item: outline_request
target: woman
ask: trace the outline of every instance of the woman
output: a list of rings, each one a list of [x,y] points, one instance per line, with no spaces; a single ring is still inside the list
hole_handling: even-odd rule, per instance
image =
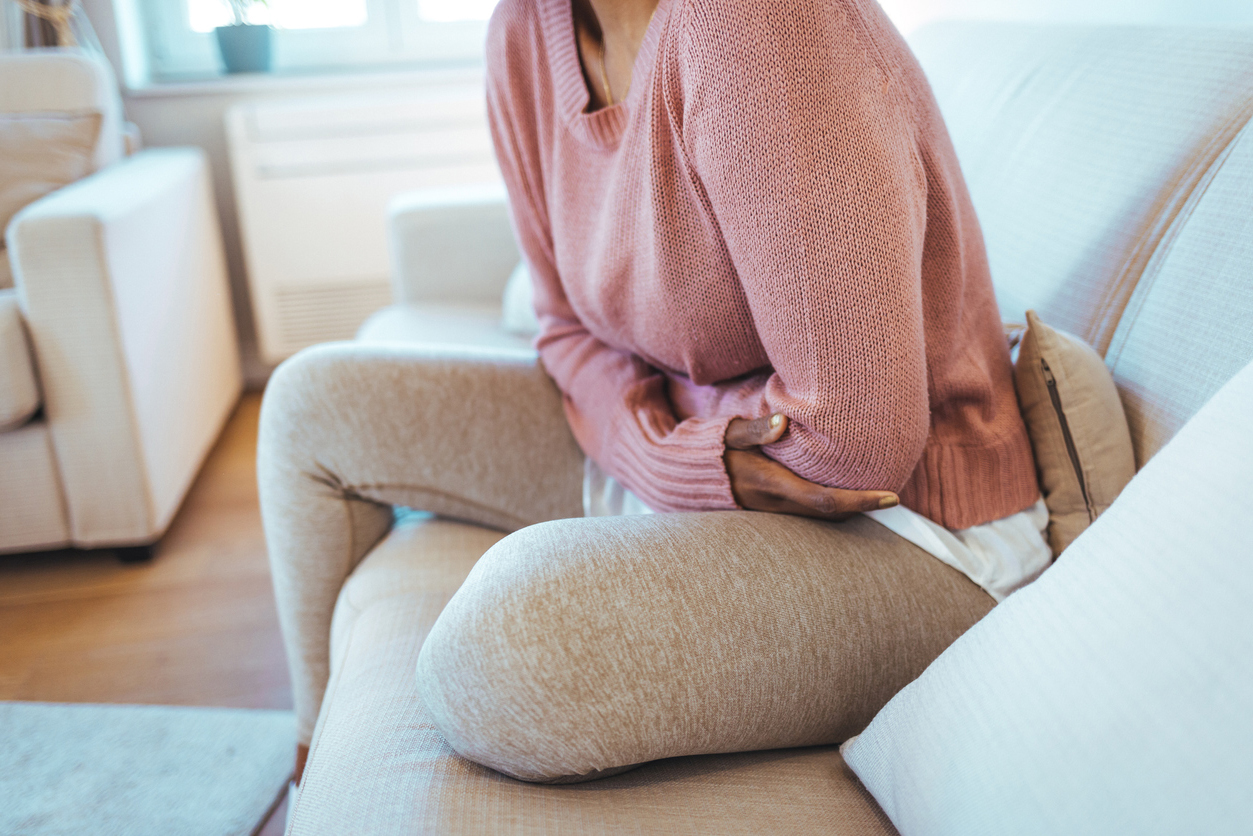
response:
[[[592,463],[652,511],[756,510],[834,520],[871,510],[895,533],[965,573],[998,599],[1038,574],[1049,559],[1032,457],[1012,386],[1011,370],[977,220],[945,127],[920,67],[877,5],[865,0],[503,0],[492,23],[489,41],[489,115],[516,228],[533,279],[542,362],[563,393],[570,427]],[[550,779],[568,767],[527,770],[525,753],[512,760],[491,755],[492,741],[453,704],[489,687],[462,682],[454,699],[435,660],[457,641],[462,661],[479,653],[452,616],[442,620],[424,653],[423,693],[451,743],[465,754],[521,777]],[[592,758],[573,771],[584,776],[625,765]],[[751,745],[827,742],[787,733]],[[849,533],[823,528],[838,556]],[[690,751],[726,751],[729,743],[705,741]],[[549,687],[527,680],[532,697]],[[493,677],[514,677],[506,664]]]

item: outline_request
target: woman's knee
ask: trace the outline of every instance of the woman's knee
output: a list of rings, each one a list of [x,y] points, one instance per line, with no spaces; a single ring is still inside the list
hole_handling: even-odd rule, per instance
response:
[[[577,600],[582,586],[571,577],[586,563],[580,556],[580,543],[588,539],[588,520],[574,519],[541,524],[515,532],[486,553],[437,621],[422,647],[417,670],[419,691],[445,739],[463,756],[521,780],[546,782],[597,777],[616,764],[610,752],[597,752],[593,740],[603,739],[596,672],[584,663],[603,653],[604,634],[616,631],[604,621],[591,620],[587,602]]]
[[[470,759],[524,780],[548,781],[597,776],[656,758],[838,742],[861,730],[881,705],[989,608],[992,602],[968,580],[866,518],[837,525],[774,515],[743,512],[565,520],[529,527],[501,541],[483,557],[436,624],[422,649],[418,665],[419,691],[452,748]]]

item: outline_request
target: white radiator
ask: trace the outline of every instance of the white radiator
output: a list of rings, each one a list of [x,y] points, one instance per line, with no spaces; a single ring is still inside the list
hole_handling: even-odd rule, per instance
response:
[[[274,363],[313,343],[351,338],[368,315],[391,302],[385,206],[396,193],[431,187],[500,181],[486,123],[482,78],[476,77],[424,87],[393,88],[384,92],[251,102],[234,107],[227,113],[227,132],[254,317],[262,359]]]

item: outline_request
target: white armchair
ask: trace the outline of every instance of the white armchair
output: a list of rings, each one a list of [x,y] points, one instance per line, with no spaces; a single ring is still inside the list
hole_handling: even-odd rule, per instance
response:
[[[223,253],[205,157],[197,148],[154,149],[123,156],[127,144],[115,82],[104,62],[72,49],[0,55],[0,112],[19,113],[96,110],[104,115],[92,174],[33,202],[15,216],[5,232],[14,289],[0,289],[0,553],[65,547],[119,547],[127,557],[140,558],[165,531],[241,391],[241,377]]]

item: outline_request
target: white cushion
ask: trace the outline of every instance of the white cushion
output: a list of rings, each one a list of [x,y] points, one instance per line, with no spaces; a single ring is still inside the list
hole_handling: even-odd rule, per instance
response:
[[[1021,321],[1025,309],[1036,308],[1047,323],[1079,336],[1103,354],[1130,291],[1172,219],[1217,155],[1247,120],[1251,107],[1249,79],[1253,77],[1253,28],[1065,26],[1001,23],[949,23],[923,27],[910,40],[932,85],[956,147],[984,235],[1003,319]]]
[[[506,285],[502,302],[502,325],[505,331],[523,337],[534,337],[540,329],[533,301],[533,287],[527,265],[522,260],[511,274]]]
[[[1158,248],[1131,297],[1105,358],[1120,392],[1139,465],[1149,460],[1229,378],[1253,359],[1253,123],[1249,124],[1210,168],[1202,184],[1178,216],[1163,245]]]
[[[958,641],[885,707],[862,735],[845,746],[845,758],[905,836],[920,834],[1218,834],[1250,832],[1249,791],[1253,781],[1253,553],[1248,499],[1253,492],[1253,363],[1228,383],[1131,482],[1114,505],[1086,531],[1037,583],[1012,596]]]
[[[124,127],[120,94],[111,69],[104,58],[76,48],[0,53],[0,113],[27,113],[95,110],[102,114],[103,120],[93,159],[92,170],[99,170],[121,159],[125,152]]]
[[[11,290],[0,290],[0,432],[15,428],[26,422],[35,412],[39,405],[39,394],[29,346],[15,292]]]
[[[101,123],[101,114],[97,111],[61,111],[52,113],[0,113],[0,230],[6,229],[11,220],[21,209],[58,189],[77,181],[91,172],[93,149],[97,146]],[[4,253],[4,244],[0,241],[0,254]]]

